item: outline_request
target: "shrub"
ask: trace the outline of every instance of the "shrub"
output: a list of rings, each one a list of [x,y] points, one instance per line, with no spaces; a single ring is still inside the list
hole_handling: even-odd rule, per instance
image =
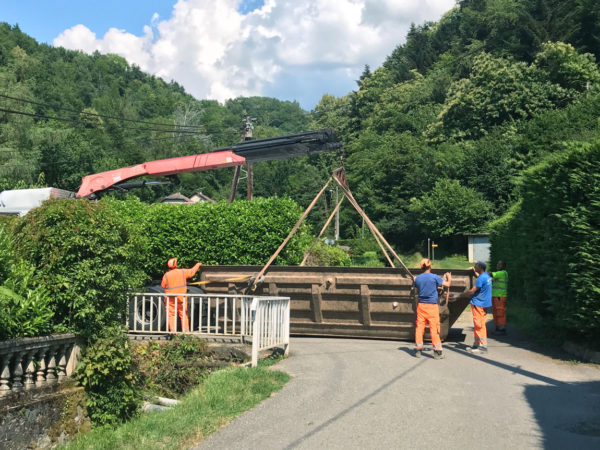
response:
[[[349,255],[341,248],[327,245],[319,241],[312,249],[309,254],[306,263],[309,266],[351,266],[352,262]]]
[[[172,340],[164,342],[150,341],[133,345],[133,357],[140,372],[145,389],[155,394],[170,397],[176,397],[187,392],[197,385],[211,370],[206,366],[211,366],[212,354],[207,347],[206,341],[191,336],[177,335]]]
[[[0,289],[0,339],[37,336],[51,333],[53,329],[53,318],[54,314],[51,307],[51,298],[47,289],[43,285],[33,286],[32,279],[35,270],[27,262],[19,262],[12,270],[8,278]]]
[[[590,343],[600,337],[600,290],[597,286],[600,270],[600,140],[593,144],[569,143],[565,152],[552,156],[526,172],[520,184],[522,200],[492,226],[492,260],[501,259],[507,261],[510,278],[508,295],[535,308],[547,321],[550,329],[567,331],[571,336],[580,336]]]
[[[109,425],[114,426],[131,418],[137,413],[140,401],[138,390],[139,385],[130,347],[129,339],[123,331],[117,327],[109,327],[101,332],[98,339],[92,344],[85,348],[80,362],[75,371],[75,377],[84,388],[88,397],[86,404],[92,423],[97,426]]]
[[[18,260],[15,254],[10,234],[4,226],[0,226],[0,277],[4,282],[0,289],[0,339],[14,338],[49,334],[52,330],[52,323],[53,313],[51,307],[51,299],[48,291],[43,285],[36,285],[33,279],[35,270],[30,263]]]
[[[47,287],[52,300],[55,322],[69,330],[89,337],[104,327],[124,320],[127,293],[130,289],[141,286],[146,278],[139,264],[142,249],[139,237],[132,228],[122,221],[116,210],[107,204],[95,203],[85,200],[50,200],[30,212],[16,227],[16,248],[18,255],[32,263],[35,268],[35,284]]]

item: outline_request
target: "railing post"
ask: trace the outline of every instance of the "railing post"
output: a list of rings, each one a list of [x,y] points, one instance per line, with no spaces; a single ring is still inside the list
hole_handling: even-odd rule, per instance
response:
[[[10,364],[12,353],[8,353],[3,355],[0,359],[0,397],[7,395],[10,391],[10,386],[9,386],[11,378]]]
[[[34,379],[36,370],[35,369],[34,357],[35,355],[35,350],[30,350],[26,352],[25,361],[25,367],[24,386],[25,390],[29,390],[35,387],[35,383]]]
[[[260,337],[260,333],[259,306],[259,301],[258,297],[254,297],[251,304],[250,309],[251,320],[252,338],[252,367],[256,367],[258,362],[258,353]]]

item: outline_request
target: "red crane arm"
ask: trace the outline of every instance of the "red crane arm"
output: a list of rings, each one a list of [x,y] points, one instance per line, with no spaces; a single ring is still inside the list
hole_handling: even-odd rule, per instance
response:
[[[250,163],[305,156],[337,150],[342,151],[343,147],[332,128],[277,137],[246,141],[208,153],[152,161],[132,166],[104,172],[83,177],[76,197],[87,197],[120,184],[127,180],[146,175],[163,176],[244,165]]]
[[[230,150],[225,150],[211,153],[207,153],[152,161],[136,165],[86,176],[82,178],[82,183],[77,193],[77,197],[85,197],[108,188],[124,181],[145,175],[162,176],[172,175],[181,173],[192,172],[237,166],[242,165],[246,163],[246,159]]]

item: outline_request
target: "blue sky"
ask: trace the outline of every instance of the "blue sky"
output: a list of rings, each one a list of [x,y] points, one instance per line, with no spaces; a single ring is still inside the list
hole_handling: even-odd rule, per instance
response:
[[[355,82],[367,63],[373,68],[378,67],[399,43],[403,43],[411,23],[421,24],[426,20],[437,20],[454,5],[454,0],[149,0],[87,0],[0,0],[0,21],[19,25],[21,30],[41,42],[87,52],[117,53],[145,71],[179,83],[195,97],[223,100],[238,96],[262,95],[297,101],[307,110],[312,110],[324,94],[342,96],[356,88]]]

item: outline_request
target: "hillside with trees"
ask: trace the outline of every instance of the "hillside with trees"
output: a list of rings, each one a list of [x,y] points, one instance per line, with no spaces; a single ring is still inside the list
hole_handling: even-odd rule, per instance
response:
[[[412,25],[404,43],[397,46],[380,68],[365,67],[355,90],[340,98],[325,94],[312,112],[303,111],[297,103],[259,97],[234,99],[221,104],[215,101],[193,99],[182,87],[147,74],[117,55],[86,54],[36,43],[16,26],[0,24],[0,187],[48,186],[76,190],[83,175],[156,159],[203,152],[238,142],[244,116],[256,117],[254,135],[259,138],[332,126],[345,141],[347,177],[358,201],[394,246],[405,252],[420,248],[425,237],[448,238],[466,233],[485,231],[519,199],[518,181],[523,171],[564,148],[567,141],[591,142],[598,138],[600,103],[598,58],[600,54],[600,5],[592,0],[462,0],[438,21]],[[330,154],[255,165],[255,196],[288,196],[305,207],[340,160]],[[143,200],[151,202],[177,189],[187,195],[199,190],[218,200],[226,198],[231,185],[232,169],[179,176],[181,186],[166,185],[133,192]],[[342,207],[342,236],[349,239],[360,235],[361,221],[350,207]],[[332,195],[318,209],[319,218],[331,210]]]

